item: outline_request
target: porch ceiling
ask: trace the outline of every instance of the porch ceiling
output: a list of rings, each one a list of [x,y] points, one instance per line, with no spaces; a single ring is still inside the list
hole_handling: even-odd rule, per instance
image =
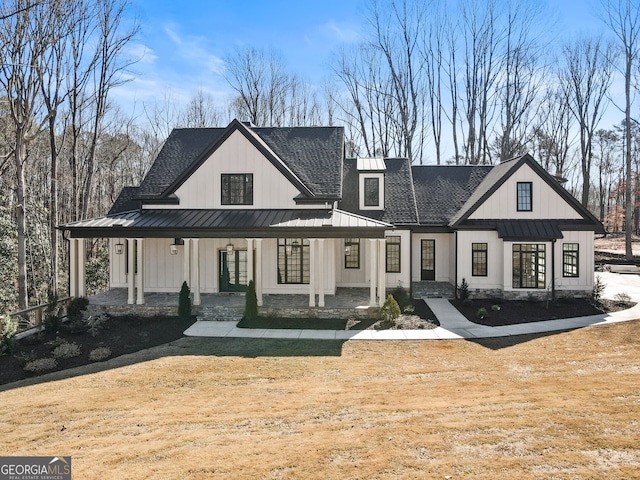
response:
[[[201,209],[141,209],[72,223],[57,227],[63,230],[69,230],[71,238],[96,237],[154,237],[158,238],[189,237],[217,238],[228,237],[260,237],[309,236],[320,238],[342,237],[383,238],[385,230],[394,227],[389,224],[337,209],[330,210],[258,209],[216,210]]]

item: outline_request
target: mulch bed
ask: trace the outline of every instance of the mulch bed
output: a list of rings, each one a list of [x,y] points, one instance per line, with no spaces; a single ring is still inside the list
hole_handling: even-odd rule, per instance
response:
[[[105,346],[111,349],[111,358],[164,344],[173,341],[182,337],[184,331],[195,322],[195,318],[183,319],[176,317],[161,317],[145,318],[133,316],[110,317],[100,325],[95,337],[88,331],[77,333],[72,333],[61,327],[58,333],[48,334],[44,332],[26,337],[16,342],[12,355],[0,356],[0,385],[39,375],[35,373],[26,372],[23,368],[27,360],[31,360],[43,358],[51,358],[53,347],[50,342],[57,338],[79,345],[81,353],[79,356],[67,359],[57,359],[57,368],[50,371],[58,371],[91,363],[88,357],[90,352],[96,348]]]
[[[376,329],[379,325],[379,319],[365,319],[361,320],[351,319],[328,319],[306,318],[285,318],[259,317],[252,320],[244,318],[236,325],[240,328],[247,328],[260,329],[264,328],[273,329],[299,329],[322,330],[359,330]],[[434,328],[439,324],[435,316],[431,311],[423,300],[413,300],[412,303],[414,310],[411,314],[403,314],[396,321],[396,328],[399,329],[427,329]]]
[[[605,303],[602,308],[597,308],[586,299],[567,298],[549,302],[541,301],[514,301],[502,302],[498,300],[474,300],[468,303],[457,300],[450,301],[468,320],[474,323],[487,326],[501,326],[576,317],[595,315],[607,312],[629,308],[633,305],[613,303]],[[478,311],[481,307],[487,310],[487,314],[482,320],[478,316]],[[491,309],[495,305],[499,306],[500,310]]]

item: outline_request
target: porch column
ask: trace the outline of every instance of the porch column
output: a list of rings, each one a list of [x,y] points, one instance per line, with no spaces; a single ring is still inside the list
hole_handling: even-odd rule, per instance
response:
[[[318,275],[319,279],[318,292],[318,307],[325,307],[324,290],[325,281],[324,279],[325,275],[324,254],[324,250],[325,246],[324,243],[324,239],[318,239]]]
[[[128,297],[127,304],[135,304],[135,258],[134,254],[135,250],[135,240],[131,238],[127,238],[127,252],[128,272],[127,276],[128,290]]]
[[[378,265],[378,306],[382,306],[386,298],[386,256],[385,239],[378,239],[378,252],[379,256]]]
[[[256,276],[255,283],[257,300],[258,306],[263,306],[262,281],[262,239],[255,239],[256,245]]]
[[[69,255],[70,260],[69,283],[69,296],[74,297],[78,296],[78,289],[77,266],[77,241],[74,237],[69,240],[69,246],[70,250]]]
[[[254,279],[253,276],[254,268],[253,239],[248,238],[246,239],[247,245],[247,284]],[[255,288],[255,283],[254,286]]]
[[[140,305],[144,304],[144,289],[143,287],[144,283],[143,260],[143,238],[136,238],[137,261],[136,284],[137,295],[136,304]]]
[[[317,269],[316,266],[316,243],[317,243],[315,239],[309,239],[309,256],[310,254],[309,261],[310,270],[309,275],[309,307],[316,307],[315,300],[315,290]]]
[[[184,267],[183,279],[191,289],[190,266],[190,238],[184,238],[183,240],[184,244],[183,249],[183,269]]]
[[[194,237],[193,241],[193,254],[192,258],[193,264],[193,281],[192,279],[193,286],[192,291],[194,295],[193,300],[194,305],[201,305],[200,283],[199,260],[199,239]]]
[[[86,247],[85,238],[80,238],[82,239],[77,239],[78,243],[77,252],[78,257],[77,262],[77,271],[78,279],[77,288],[79,297],[86,297],[85,265],[86,267]]]
[[[370,295],[369,306],[373,307],[377,305],[376,298],[376,285],[378,277],[377,272],[377,267],[376,263],[377,257],[377,241],[374,239],[369,239],[370,257],[370,267],[369,271],[370,281]]]

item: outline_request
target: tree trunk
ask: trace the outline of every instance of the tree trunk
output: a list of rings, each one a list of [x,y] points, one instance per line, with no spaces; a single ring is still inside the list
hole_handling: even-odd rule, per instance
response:
[[[26,251],[27,250],[26,241],[25,191],[24,161],[26,154],[26,148],[23,129],[18,127],[16,131],[16,141],[14,157],[16,170],[16,192],[17,200],[16,211],[17,233],[18,276],[18,303],[20,310],[28,309],[27,274]]]

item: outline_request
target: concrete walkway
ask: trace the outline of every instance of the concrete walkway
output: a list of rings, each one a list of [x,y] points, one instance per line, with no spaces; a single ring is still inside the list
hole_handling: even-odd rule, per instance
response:
[[[295,339],[340,340],[413,340],[469,339],[498,337],[549,332],[574,329],[594,325],[602,325],[632,320],[640,318],[640,276],[608,273],[597,273],[606,285],[604,298],[613,298],[620,293],[625,293],[638,304],[631,309],[607,314],[494,327],[478,325],[469,321],[445,299],[434,298],[424,299],[440,323],[439,327],[429,330],[364,330],[336,331],[330,330],[252,329],[236,328],[236,322],[198,321],[184,332],[186,336],[244,338]]]

